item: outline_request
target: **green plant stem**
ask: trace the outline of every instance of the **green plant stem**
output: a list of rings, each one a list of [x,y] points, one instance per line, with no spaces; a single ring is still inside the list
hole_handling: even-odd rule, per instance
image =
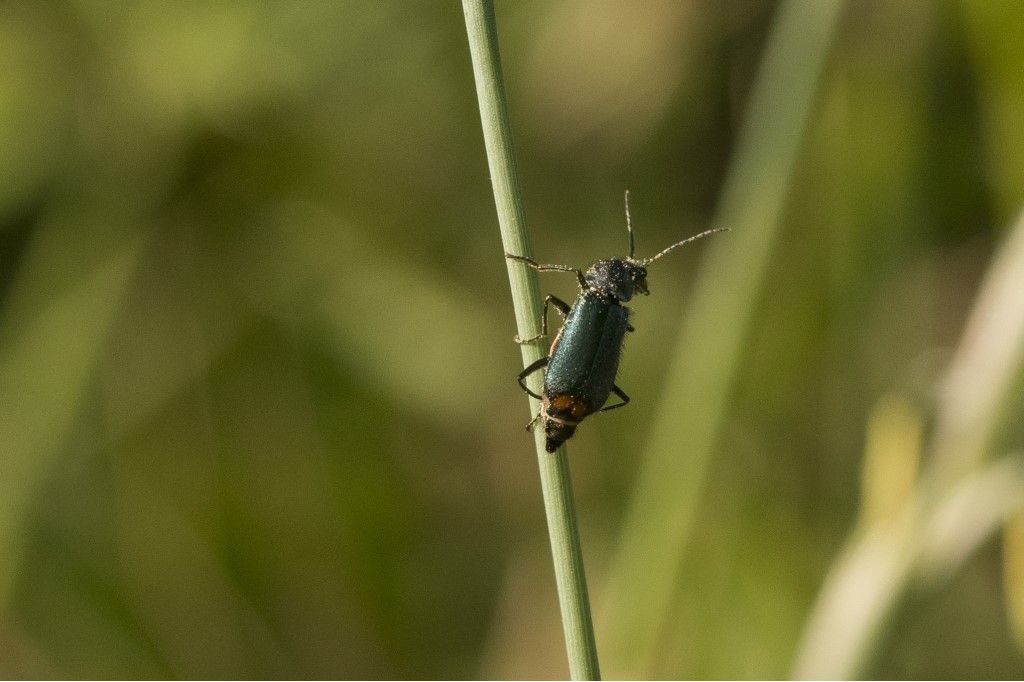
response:
[[[487,155],[503,245],[505,252],[532,257],[532,250],[525,224],[525,216],[514,158],[500,63],[493,3],[489,0],[463,0],[463,4]],[[536,429],[534,434],[570,671],[573,679],[599,679],[600,675],[574,505],[568,461],[564,446],[552,455],[544,450],[543,429]],[[527,339],[539,333],[541,300],[536,273],[522,264],[506,260],[519,335]],[[521,347],[524,367],[542,356],[542,345],[526,344]],[[530,398],[531,415],[539,410],[538,400]]]

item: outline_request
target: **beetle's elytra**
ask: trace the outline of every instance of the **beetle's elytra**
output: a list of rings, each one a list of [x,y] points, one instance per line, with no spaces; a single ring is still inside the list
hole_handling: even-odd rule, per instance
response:
[[[725,229],[711,229],[672,245],[648,259],[635,259],[635,240],[629,210],[629,191],[625,195],[625,208],[629,245],[629,257],[599,260],[584,270],[562,265],[542,265],[529,258],[506,253],[506,258],[518,261],[541,272],[552,271],[572,272],[576,275],[581,290],[572,306],[551,295],[545,298],[540,334],[530,339],[515,338],[518,343],[531,343],[547,336],[547,314],[549,305],[553,305],[565,319],[549,350],[549,354],[528,366],[517,377],[520,386],[530,395],[542,401],[540,412],[528,426],[529,430],[540,419],[544,424],[547,452],[555,452],[561,444],[572,436],[580,422],[590,414],[625,406],[630,399],[615,383],[625,333],[635,331],[629,323],[630,310],[625,305],[636,293],[649,294],[646,278],[648,265],[680,246]],[[525,386],[525,378],[546,366],[543,395],[538,395]],[[619,403],[605,405],[612,392],[619,398]]]

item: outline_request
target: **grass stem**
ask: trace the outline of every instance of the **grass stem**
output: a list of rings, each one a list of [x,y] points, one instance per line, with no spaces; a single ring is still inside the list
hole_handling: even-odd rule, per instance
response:
[[[504,252],[532,257],[532,250],[525,224],[525,215],[513,152],[498,46],[494,8],[491,0],[463,0],[463,4],[486,149]],[[552,455],[544,450],[543,429],[535,429],[535,440],[570,672],[573,679],[597,680],[600,676],[568,463],[564,446]],[[536,273],[521,263],[506,261],[519,335],[523,338],[534,337],[539,331],[541,300]],[[526,343],[522,348],[524,367],[543,356],[543,345]],[[536,414],[540,404],[531,397],[530,404],[531,414]]]

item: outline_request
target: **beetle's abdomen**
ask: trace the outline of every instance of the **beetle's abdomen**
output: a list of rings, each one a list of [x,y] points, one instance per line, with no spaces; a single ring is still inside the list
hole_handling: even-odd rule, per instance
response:
[[[561,405],[579,417],[573,419],[577,422],[604,405],[614,384],[620,357],[622,344],[628,323],[629,310],[615,302],[585,293],[577,301],[567,317],[552,350],[545,377],[544,395],[550,406]]]
[[[561,444],[572,436],[579,422],[593,411],[590,404],[583,399],[567,394],[549,396],[545,394],[543,406],[546,442],[546,451],[555,452]]]

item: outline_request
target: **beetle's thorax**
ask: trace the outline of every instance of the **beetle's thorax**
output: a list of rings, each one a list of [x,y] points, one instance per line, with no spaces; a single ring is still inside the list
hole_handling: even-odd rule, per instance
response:
[[[646,279],[646,269],[642,263],[634,260],[617,258],[597,261],[590,266],[583,275],[587,285],[586,292],[597,296],[610,302],[627,302],[637,293],[648,294]]]

